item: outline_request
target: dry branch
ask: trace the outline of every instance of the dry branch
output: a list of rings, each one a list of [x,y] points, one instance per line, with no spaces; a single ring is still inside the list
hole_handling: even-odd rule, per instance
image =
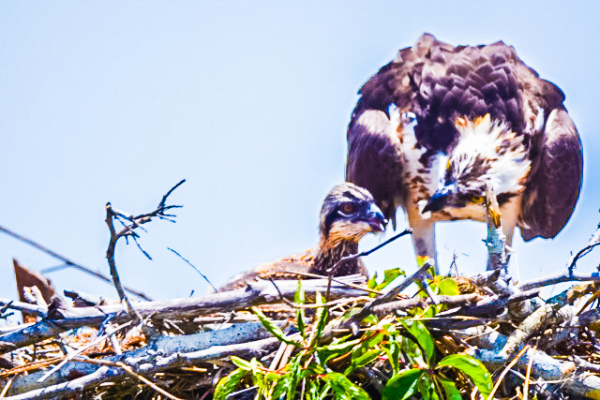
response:
[[[41,272],[49,272],[49,270],[53,270],[62,269],[66,267],[74,268],[93,276],[107,283],[112,283],[111,279],[107,277],[103,274],[90,268],[86,267],[71,260],[45,247],[30,239],[16,233],[4,227],[0,226],[0,231],[43,252],[63,262],[65,266],[53,267]],[[133,294],[140,298],[148,301],[152,300],[148,296],[141,292],[126,286],[124,286],[124,290]]]
[[[269,281],[261,281],[251,284],[246,288],[228,292],[221,292],[199,297],[192,297],[162,301],[136,303],[135,308],[142,318],[150,317],[154,320],[176,319],[247,309],[254,305],[277,302],[280,295]],[[109,317],[112,323],[123,323],[131,320],[131,316],[121,304],[103,306],[74,308],[59,310],[63,318],[50,320],[44,319],[37,323],[25,326],[17,330],[0,334],[0,354],[20,347],[30,345],[55,336],[64,331],[85,326],[98,327]],[[337,298],[344,296],[358,296],[364,294],[363,290],[348,288],[342,284],[335,282],[331,284],[331,295]],[[327,288],[329,281],[325,279],[305,280],[303,286],[307,294],[323,293]],[[282,294],[289,299],[293,299],[297,286],[297,281],[278,281],[277,285]],[[351,276],[341,279],[341,281],[357,282],[365,278],[358,276]],[[16,309],[23,308],[23,303],[14,303],[10,306]],[[39,307],[27,305],[28,312],[35,310],[39,313]],[[0,300],[0,305],[9,304],[7,300]]]
[[[220,351],[227,353],[239,351],[241,349],[254,350],[270,344],[263,339],[269,340],[270,335],[257,321],[239,324],[235,324],[223,329],[173,337],[167,336],[162,336],[145,348],[102,359],[109,362],[123,362],[132,367],[138,372],[143,373],[138,367],[145,364],[169,364],[163,368],[169,368],[178,356],[191,361],[184,366],[194,365],[194,360],[199,357],[198,361],[206,361],[205,354],[213,354],[215,358],[221,358]],[[72,361],[67,363],[58,371],[40,383],[40,379],[47,373],[41,372],[35,373],[22,377],[14,383],[11,392],[16,394],[39,389],[45,387],[58,385],[71,377],[85,375],[93,373],[99,369],[99,365],[83,362]],[[156,372],[154,370],[145,372]],[[165,359],[169,359],[168,363]]]

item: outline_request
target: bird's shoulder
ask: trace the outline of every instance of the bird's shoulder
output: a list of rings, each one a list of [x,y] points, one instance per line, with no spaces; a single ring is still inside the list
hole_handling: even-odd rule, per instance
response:
[[[458,116],[472,119],[489,113],[494,120],[507,122],[515,132],[523,133],[528,124],[533,124],[539,108],[546,110],[546,116],[553,109],[561,106],[564,100],[564,94],[556,85],[539,77],[536,71],[525,64],[518,56],[514,48],[501,42],[476,46],[453,46],[437,40],[432,35],[424,34],[414,46],[401,49],[395,59],[383,67],[365,83],[359,92],[361,97],[354,111],[350,128],[365,110],[379,110],[387,114],[392,103],[402,110],[410,110],[416,114],[419,122],[417,133],[421,144],[435,151],[447,151],[456,140],[457,133],[453,126]]]

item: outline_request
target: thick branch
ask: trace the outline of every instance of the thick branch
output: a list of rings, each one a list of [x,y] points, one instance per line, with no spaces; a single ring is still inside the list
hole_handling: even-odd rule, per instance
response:
[[[259,322],[248,322],[233,325],[227,328],[223,329],[173,337],[169,336],[163,336],[159,338],[149,346],[120,355],[103,358],[102,360],[114,362],[125,362],[129,365],[141,364],[150,360],[177,354],[186,354],[195,353],[216,347],[238,345],[272,337]],[[40,378],[47,372],[37,372],[20,378],[13,383],[12,393],[16,394],[58,384],[75,376],[92,373],[98,369],[97,365],[72,361],[63,366],[59,371],[49,377],[43,382],[39,382]]]
[[[191,297],[171,300],[137,303],[136,310],[143,318],[150,316],[156,320],[168,318],[183,318],[246,309],[252,306],[280,301],[280,295],[269,281],[259,281],[251,284],[246,288],[228,292],[221,292],[199,297]],[[112,316],[111,323],[121,323],[131,320],[130,316],[121,304],[92,307],[85,307],[59,310],[64,319],[43,320],[33,325],[27,326],[21,329],[2,334],[0,336],[0,354],[9,351],[44,340],[66,330],[86,326],[99,327],[108,315]],[[325,291],[329,281],[325,279],[316,279],[303,281],[303,287],[307,295]],[[331,283],[331,295],[337,298],[344,296],[358,296],[364,294],[362,290],[348,288],[338,283]],[[292,299],[297,289],[297,281],[288,281],[282,280],[277,282],[278,288],[286,298]],[[350,276],[343,279],[350,281],[364,278],[358,276]],[[11,343],[12,346],[5,345],[1,342]]]
[[[249,358],[261,356],[266,352],[276,347],[280,342],[274,337],[253,342],[226,346],[214,346],[209,349],[187,353],[155,354],[151,356],[135,358],[125,354],[119,357],[122,362],[131,367],[137,374],[147,375],[171,368],[193,366],[205,361],[227,357],[232,355]],[[25,393],[4,398],[8,400],[23,400],[44,399],[56,397],[96,386],[108,380],[112,381],[127,376],[127,371],[120,368],[104,366],[99,367],[91,363],[91,369],[95,371],[88,375],[66,382],[40,389],[31,390]]]

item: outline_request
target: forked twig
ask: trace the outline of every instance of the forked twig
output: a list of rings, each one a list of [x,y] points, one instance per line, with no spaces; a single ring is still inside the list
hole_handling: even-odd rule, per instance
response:
[[[110,239],[106,255],[114,285],[119,295],[120,300],[125,303],[133,318],[139,322],[141,319],[134,310],[122,286],[116,266],[115,257],[116,244],[120,238],[132,236],[135,239],[140,236],[134,231],[143,224],[150,222],[154,218],[166,219],[173,222],[171,218],[176,216],[170,214],[166,214],[165,211],[175,208],[180,208],[183,206],[175,205],[166,205],[167,198],[175,189],[186,181],[182,180],[168,191],[162,198],[157,208],[151,212],[134,216],[119,210],[114,209],[109,201],[106,205],[106,223],[110,232]],[[119,230],[115,229],[114,220],[119,221],[124,227]],[[148,253],[144,251],[136,240],[135,241],[142,252],[148,257]],[[128,222],[127,224],[123,220]]]

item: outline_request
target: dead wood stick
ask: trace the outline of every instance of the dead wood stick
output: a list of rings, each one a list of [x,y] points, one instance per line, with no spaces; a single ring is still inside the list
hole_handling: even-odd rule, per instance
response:
[[[399,293],[405,289],[416,280],[420,280],[421,276],[433,265],[428,261],[427,261],[412,274],[408,276],[397,284],[388,286],[382,296],[373,300],[362,308],[361,310],[344,324],[346,327],[359,324],[364,318],[370,314],[375,307],[393,301]]]
[[[593,250],[596,246],[600,245],[600,223],[596,230],[588,242],[588,244],[572,257],[569,261],[567,266],[568,270],[572,271],[575,267],[578,260],[582,257],[586,255]]]
[[[250,358],[263,355],[274,348],[280,343],[275,337],[247,343],[224,346],[214,346],[200,351],[183,353],[177,352],[169,354],[155,354],[144,357],[129,357],[127,353],[119,356],[120,360],[110,360],[116,362],[121,362],[137,374],[142,375],[148,375],[172,368],[193,366],[208,360],[224,358],[233,355]],[[128,372],[121,368],[78,363],[73,367],[88,375],[69,381],[38,389],[30,389],[24,386],[18,386],[20,394],[5,398],[9,400],[23,400],[44,399],[56,397],[95,386],[103,382],[122,379]],[[27,392],[22,393],[23,389]]]
[[[101,273],[90,268],[86,267],[71,260],[45,247],[30,239],[20,235],[4,227],[0,226],[0,231],[43,252],[63,262],[67,267],[71,267],[93,276],[107,283],[112,283],[112,280]],[[132,294],[145,300],[149,301],[152,299],[143,293],[128,287],[124,286],[124,289]]]
[[[600,377],[589,373],[578,371],[576,363],[568,361],[560,361],[539,350],[529,349],[521,359],[516,364],[518,368],[527,369],[531,357],[533,357],[531,375],[536,378],[548,381],[556,381],[561,380],[563,389],[569,394],[584,397],[594,398],[594,394],[600,392]],[[482,349],[472,347],[468,349],[467,353],[482,362],[491,370],[501,368],[507,360],[507,357],[490,350]]]
[[[564,269],[566,270],[548,276],[522,283],[516,286],[516,289],[523,291],[552,285],[565,282],[574,281],[600,281],[600,273],[596,272],[589,274],[578,274],[569,269]]]
[[[422,297],[416,297],[406,300],[400,300],[374,306],[371,311],[375,314],[380,315],[386,315],[398,310],[404,310],[417,307],[421,307],[423,308],[433,304],[445,304],[451,306],[456,306],[470,303],[476,300],[479,296],[478,294],[472,293],[471,294],[448,296],[443,295],[435,296],[435,299]]]
[[[41,307],[37,305],[33,304],[15,301],[4,299],[0,299],[0,303],[4,307],[20,311],[24,311],[28,313],[33,314],[39,317],[45,317],[47,310],[46,311]]]
[[[128,326],[131,325],[131,321],[123,324],[114,328],[108,329],[108,332],[106,334],[99,337],[69,354],[59,363],[44,374],[39,380],[39,382],[43,382],[51,375],[57,371],[61,368],[72,359],[76,357],[84,351],[92,347],[109,338],[110,336]]]
[[[539,308],[525,319],[511,334],[508,338],[506,343],[499,354],[508,357],[533,334],[541,331],[545,326],[552,325],[559,325],[566,321],[570,321],[574,316],[574,311],[571,305],[564,306],[556,304],[547,304]]]
[[[136,310],[143,318],[151,316],[153,320],[193,317],[235,310],[247,309],[252,306],[280,301],[280,295],[269,281],[259,281],[251,284],[247,287],[233,291],[216,293],[204,296],[152,302],[136,303]],[[20,329],[0,334],[0,353],[6,352],[56,336],[60,332],[84,326],[99,327],[108,315],[112,316],[111,322],[120,324],[131,320],[130,316],[121,304],[94,307],[86,307],[58,310],[64,318],[49,320],[45,319],[35,324],[26,326]],[[324,293],[328,284],[328,279],[304,280],[303,285],[306,294]],[[365,292],[361,290],[346,288],[342,284],[334,283],[331,287],[331,293],[333,297],[350,296],[357,297]],[[282,280],[277,282],[278,288],[286,298],[292,300],[297,288],[297,281]],[[343,279],[349,281],[363,278],[359,276],[350,276]],[[4,304],[0,299],[0,305]]]

